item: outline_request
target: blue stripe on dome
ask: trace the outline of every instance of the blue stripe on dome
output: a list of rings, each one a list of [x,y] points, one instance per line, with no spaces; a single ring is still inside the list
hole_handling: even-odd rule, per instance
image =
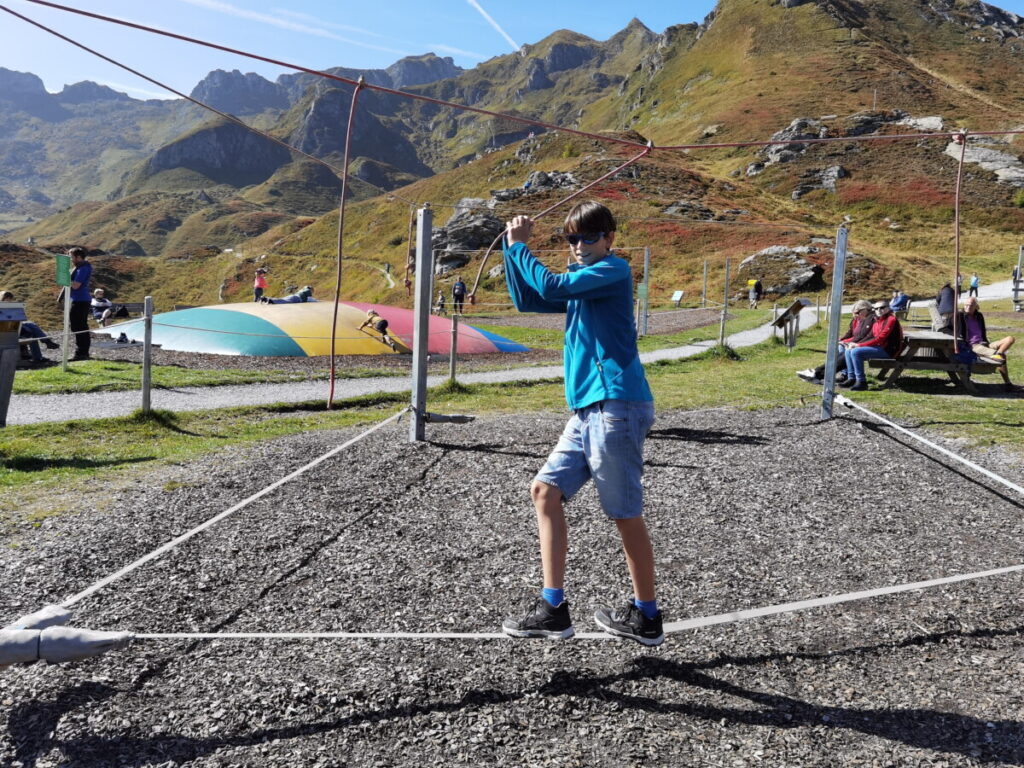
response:
[[[525,352],[529,351],[528,347],[477,327],[469,325],[469,327],[493,343],[497,351],[502,352]]]
[[[153,342],[166,350],[241,356],[307,356],[305,352],[294,340],[275,325],[264,319],[247,313],[215,308],[200,307],[155,315],[153,321]],[[117,330],[136,340],[141,340],[144,332],[143,322],[137,321],[118,325]]]

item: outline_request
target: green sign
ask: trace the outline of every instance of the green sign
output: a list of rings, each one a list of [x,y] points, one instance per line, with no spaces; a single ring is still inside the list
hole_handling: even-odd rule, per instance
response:
[[[67,287],[71,285],[71,257],[66,254],[56,254],[56,285]]]
[[[647,284],[641,283],[638,289],[637,294],[640,299],[647,299],[649,291]]]

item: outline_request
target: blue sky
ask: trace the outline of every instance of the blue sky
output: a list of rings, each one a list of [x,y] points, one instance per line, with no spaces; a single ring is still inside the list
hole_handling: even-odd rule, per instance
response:
[[[432,51],[468,68],[488,58],[513,51],[516,45],[536,42],[558,28],[569,28],[603,41],[621,29],[635,16],[657,33],[674,24],[701,20],[715,5],[714,0],[453,0],[361,0],[160,0],[144,3],[134,0],[63,0],[66,4],[319,69],[331,67],[382,68],[402,57]],[[240,57],[169,40],[17,0],[6,0],[9,7],[187,93],[210,71],[218,68],[257,72],[272,80],[285,70]],[[49,91],[59,91],[65,84],[86,80],[101,82],[140,98],[167,98],[166,92],[0,11],[0,67],[39,74]],[[1024,16],[1024,0],[1005,0],[997,5]]]

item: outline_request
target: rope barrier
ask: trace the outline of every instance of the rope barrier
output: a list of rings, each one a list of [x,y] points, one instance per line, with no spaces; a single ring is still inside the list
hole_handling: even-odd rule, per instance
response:
[[[159,547],[116,572],[111,574],[60,603],[60,607],[68,608],[127,575],[139,567],[157,558],[215,524],[263,497],[268,495],[280,487],[322,463],[386,425],[398,419],[411,408],[406,407],[390,417],[310,462],[194,528]]]
[[[850,408],[855,409],[915,440],[924,444],[936,451],[965,465],[985,476],[1003,485],[1024,497],[1024,488],[977,464],[889,420],[841,395],[836,395],[835,402]]]

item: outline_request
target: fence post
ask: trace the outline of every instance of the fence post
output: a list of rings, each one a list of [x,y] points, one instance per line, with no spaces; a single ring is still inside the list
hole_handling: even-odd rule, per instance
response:
[[[842,312],[842,299],[845,275],[845,264],[847,253],[847,244],[848,230],[840,225],[836,238],[830,314],[829,323],[825,377],[822,394],[821,420],[832,419],[832,408],[835,395],[835,376],[837,364],[839,331]]]
[[[725,281],[723,305],[720,322],[720,327],[719,346],[724,347],[726,338],[725,331],[729,298],[729,283],[730,261],[729,257],[726,257],[725,264]]]
[[[707,291],[708,269],[708,263],[706,258],[703,264],[703,285],[701,297],[701,307],[704,308],[707,306]]]
[[[62,287],[63,299],[63,320],[64,324],[62,337],[61,366],[62,373],[67,373],[71,338],[70,328],[71,290],[69,286]],[[76,348],[77,346],[77,335],[76,337]]]
[[[641,318],[642,328],[641,335],[645,337],[648,333],[649,299],[649,277],[651,257],[650,247],[645,245],[644,254],[644,270],[642,300],[642,309]]]
[[[433,281],[433,254],[431,245],[432,229],[432,210],[427,202],[417,213],[416,236],[416,271],[412,376],[412,416],[410,420],[409,442],[425,441],[425,424],[427,409],[427,364],[432,285]]]
[[[1012,291],[1014,311],[1019,312],[1024,311],[1024,303],[1019,295],[1024,291],[1021,287],[1024,276],[1022,273],[1022,266],[1024,266],[1024,244],[1019,249],[1018,259],[1015,279],[1013,280]]]
[[[145,296],[144,301],[144,343],[142,367],[142,379],[141,383],[142,393],[142,411],[144,415],[151,412],[151,376],[152,342],[153,296]]]
[[[458,313],[453,312],[451,323],[451,340],[449,370],[449,381],[453,386],[456,382],[457,341],[458,337],[458,329],[459,317]]]

